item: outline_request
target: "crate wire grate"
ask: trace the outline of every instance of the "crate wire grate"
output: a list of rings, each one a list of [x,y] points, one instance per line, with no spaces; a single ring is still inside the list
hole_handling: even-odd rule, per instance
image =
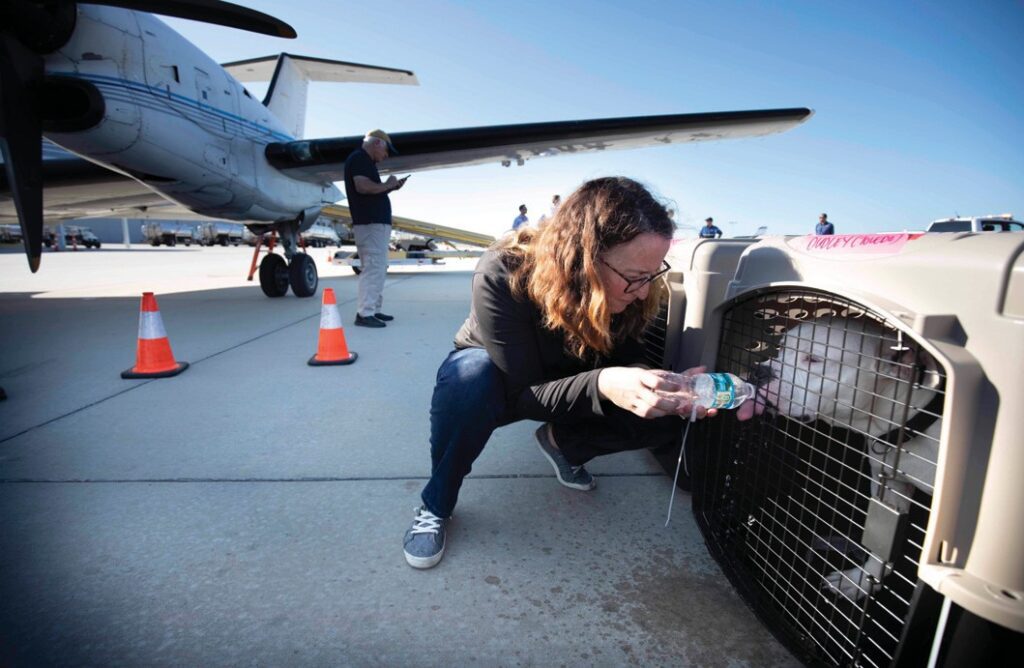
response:
[[[710,549],[736,587],[778,636],[807,664],[846,666],[887,666],[893,661],[910,608],[933,488],[938,438],[945,373],[922,350],[919,344],[862,306],[822,291],[763,292],[732,304],[724,314],[716,369],[752,379],[770,368],[774,375],[772,402],[780,407],[743,424],[730,415],[700,422],[691,433],[687,456],[694,483],[694,510]],[[904,532],[897,537],[885,569],[881,558],[863,545],[873,497],[899,509]],[[845,595],[828,586],[825,578],[842,570],[851,574],[838,579],[853,591]],[[787,417],[782,405],[809,407],[812,420]],[[902,446],[912,438],[917,443],[931,442],[931,457]],[[862,577],[862,563],[879,572],[879,578]],[[872,468],[882,473],[880,484],[872,485]],[[910,474],[916,484],[908,484],[895,470]],[[913,398],[932,397],[924,406]],[[830,364],[812,362],[818,358],[833,360]]]

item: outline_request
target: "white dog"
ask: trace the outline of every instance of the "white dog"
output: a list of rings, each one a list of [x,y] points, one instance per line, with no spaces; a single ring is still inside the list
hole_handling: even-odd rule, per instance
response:
[[[862,433],[868,442],[867,456],[870,463],[872,496],[903,513],[908,512],[914,485],[932,494],[938,450],[938,421],[900,445],[897,463],[897,449],[893,444],[879,440],[917,413],[936,396],[939,376],[935,360],[923,353],[916,353],[899,344],[899,339],[868,318],[850,319],[838,317],[829,319],[806,321],[788,330],[783,337],[777,355],[762,365],[762,371],[769,371],[770,380],[759,392],[782,415],[804,420],[818,419],[840,427]],[[879,556],[870,553],[863,564],[827,575],[825,587],[855,600],[870,593],[872,586],[887,574],[885,564]],[[747,407],[741,419],[751,416],[754,407]],[[882,499],[881,476],[888,478]],[[914,384],[906,411],[909,383]]]

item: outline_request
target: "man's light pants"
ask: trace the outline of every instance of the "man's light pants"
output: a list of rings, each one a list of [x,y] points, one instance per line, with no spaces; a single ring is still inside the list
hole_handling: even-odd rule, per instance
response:
[[[358,303],[357,314],[363,317],[370,317],[381,311],[383,300],[383,291],[388,263],[388,250],[392,228],[390,224],[374,224],[353,225],[352,229],[359,257],[361,269],[358,287]]]

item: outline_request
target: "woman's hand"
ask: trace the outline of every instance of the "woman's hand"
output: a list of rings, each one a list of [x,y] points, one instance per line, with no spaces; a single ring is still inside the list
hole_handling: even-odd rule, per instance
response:
[[[685,387],[679,383],[679,375],[671,372],[630,367],[609,367],[602,370],[598,377],[598,387],[602,397],[622,408],[643,418],[655,418],[671,415],[690,416],[692,407],[689,396],[681,390]],[[702,419],[706,415],[714,415],[716,411],[705,411],[702,407],[697,407],[697,416]],[[703,367],[684,372],[683,374],[700,373]]]

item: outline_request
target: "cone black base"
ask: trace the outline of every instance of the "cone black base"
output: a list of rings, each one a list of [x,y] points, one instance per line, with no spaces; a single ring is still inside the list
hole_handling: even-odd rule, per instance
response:
[[[141,373],[133,371],[134,367],[122,372],[120,376],[124,379],[164,378],[176,376],[188,368],[189,362],[178,362],[176,368],[160,372]]]
[[[313,366],[347,365],[356,361],[358,354],[354,352],[350,352],[350,357],[346,359],[325,361],[317,360],[315,355],[308,360],[308,365]]]

